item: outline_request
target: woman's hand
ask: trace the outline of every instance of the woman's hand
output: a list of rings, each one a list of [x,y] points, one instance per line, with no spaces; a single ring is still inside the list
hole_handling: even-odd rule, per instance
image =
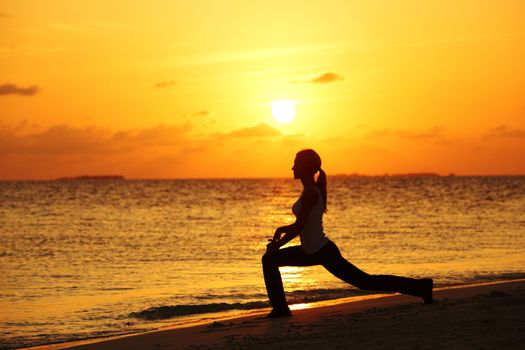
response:
[[[284,227],[278,227],[275,232],[272,240],[275,241],[279,241],[281,237],[281,235],[284,231]]]
[[[268,239],[269,243],[267,245],[267,253],[272,253],[279,250],[279,246],[278,241],[273,239]]]
[[[269,242],[267,245],[267,253],[275,252],[275,251],[279,250],[280,246],[279,241],[283,232],[285,232],[285,227],[278,227],[275,232],[273,238],[268,240]]]

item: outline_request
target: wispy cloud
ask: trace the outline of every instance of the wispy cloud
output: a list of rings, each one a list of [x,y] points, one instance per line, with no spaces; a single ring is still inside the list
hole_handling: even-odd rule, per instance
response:
[[[362,43],[336,42],[293,47],[280,47],[231,51],[232,50],[224,51],[210,52],[201,48],[197,48],[199,53],[184,55],[179,54],[175,57],[170,57],[154,63],[158,65],[178,66],[199,65],[229,63],[239,61],[246,61],[262,59],[286,57],[298,55],[303,55],[311,53],[332,51],[337,52],[359,52],[373,50],[384,50],[397,49],[409,47],[415,47],[445,45],[468,42],[490,40],[508,37],[510,35],[486,35],[459,37],[456,36],[439,40],[403,41],[370,42]],[[518,37],[523,37],[523,34],[519,34]]]
[[[441,138],[443,136],[442,131],[446,128],[442,126],[435,126],[430,129],[419,131],[400,129],[393,129],[373,130],[369,131],[367,137],[372,138],[378,138],[382,137],[395,136],[404,139],[418,140],[435,139]]]
[[[213,112],[208,110],[203,110],[196,112],[192,114],[191,113],[191,117],[202,117],[209,116],[213,114]]]
[[[277,136],[281,135],[281,132],[265,123],[262,123],[255,126],[251,127],[242,128],[225,134],[221,134],[220,136],[225,137],[268,137]]]
[[[69,32],[85,32],[95,30],[108,30],[129,29],[129,27],[120,23],[111,22],[95,20],[88,20],[73,24],[62,22],[51,22],[45,23],[46,27],[56,31]]]
[[[191,125],[187,124],[180,126],[161,124],[155,127],[132,130],[125,131],[121,131],[113,135],[112,140],[120,143],[131,144],[141,147],[148,146],[172,146],[181,144],[182,141],[186,139],[185,134],[191,129]]]
[[[169,80],[167,81],[162,81],[155,84],[155,88],[168,88],[173,86],[177,84],[177,82],[173,80]]]
[[[512,128],[505,124],[503,124],[499,126],[488,130],[488,132],[485,136],[485,138],[525,138],[525,130],[518,129]]]
[[[0,57],[9,55],[11,57],[15,55],[21,56],[34,55],[47,55],[54,54],[58,52],[64,51],[66,48],[62,46],[54,46],[32,45],[17,45],[15,46],[11,45],[9,46],[4,46],[0,47]]]
[[[21,87],[11,83],[5,83],[7,84],[0,85],[0,95],[14,95],[31,96],[36,94],[40,91],[38,87],[37,86]]]
[[[438,138],[442,136],[442,132],[445,128],[442,126],[436,126],[427,130],[421,131],[400,130],[396,130],[396,134],[401,138],[408,139],[433,139]]]
[[[290,81],[290,83],[312,83],[316,84],[321,83],[330,83],[342,81],[345,80],[343,76],[339,74],[331,72],[326,72],[311,78],[305,79],[299,79]]]
[[[98,29],[106,29],[110,30],[121,29],[130,29],[131,27],[127,25],[121,23],[115,22],[103,21],[92,19],[94,20],[88,20],[82,23],[86,26],[86,27]]]
[[[179,55],[175,58],[169,58],[167,63],[171,66],[175,64],[176,66],[197,65],[217,64],[241,61],[248,61],[262,59],[277,58],[312,53],[322,51],[341,49],[345,47],[346,44],[337,43],[335,44],[312,45],[292,47],[280,47],[257,49],[252,49],[232,51],[233,50],[210,52],[202,48],[198,48],[199,53],[184,55]]]
[[[47,27],[57,31],[68,32],[77,32],[84,31],[87,29],[86,28],[82,26],[64,23],[50,22],[52,23],[47,23]]]

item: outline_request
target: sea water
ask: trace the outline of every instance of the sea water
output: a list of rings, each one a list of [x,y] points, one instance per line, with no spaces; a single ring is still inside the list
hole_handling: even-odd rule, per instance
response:
[[[301,182],[285,179],[230,180],[89,180],[67,181],[0,181],[0,349],[148,330],[172,324],[180,324],[230,310],[250,310],[268,306],[261,268],[261,256],[276,227],[292,223],[291,206],[302,191]],[[370,274],[393,274],[412,277],[433,277],[437,286],[525,277],[525,177],[328,177],[328,211],[324,217],[325,232],[339,247],[344,257]],[[335,278],[321,267],[282,267],[281,271],[289,303],[302,303],[357,295],[363,292]]]

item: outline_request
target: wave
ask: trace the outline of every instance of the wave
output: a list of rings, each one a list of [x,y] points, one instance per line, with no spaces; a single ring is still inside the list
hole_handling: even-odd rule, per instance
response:
[[[248,299],[251,301],[230,303],[224,302],[160,306],[153,307],[137,312],[131,312],[128,317],[136,318],[149,321],[158,320],[162,320],[182,316],[220,312],[234,310],[250,310],[270,307],[268,301],[264,300],[254,300],[264,296],[260,294],[244,295],[238,293],[235,297],[242,299]],[[289,305],[314,302],[366,295],[375,294],[378,292],[362,290],[351,287],[349,288],[319,289],[290,291],[286,293],[287,300]],[[508,272],[495,275],[481,274],[458,280],[451,280],[446,282],[440,281],[438,287],[444,287],[458,285],[468,283],[474,283],[487,282],[499,280],[509,280],[525,278],[525,273],[519,272]],[[203,301],[211,299],[220,300],[221,296],[217,295],[203,295],[195,298]]]
[[[127,317],[137,318],[150,321],[155,320],[162,320],[180,316],[220,312],[234,310],[248,310],[264,308],[270,306],[268,301],[253,301],[230,303],[223,302],[217,303],[196,304],[188,305],[174,305],[153,307],[137,312],[131,312]],[[364,291],[350,288],[326,289],[302,290],[298,290],[287,293],[287,299],[289,304],[307,303],[325,300],[336,299],[354,296],[370,294],[375,292]]]
[[[219,312],[234,310],[251,310],[264,308],[270,306],[269,302],[260,300],[252,301],[262,297],[261,293],[251,295],[235,295],[240,299],[251,299],[251,301],[231,303],[222,302],[210,303],[177,305],[157,306],[136,312],[132,312],[127,316],[148,321],[161,320],[182,316]],[[285,293],[289,305],[296,304],[309,303],[326,300],[330,300],[377,293],[378,292],[362,290],[354,288],[333,288],[327,289],[297,290]],[[444,287],[468,283],[474,283],[525,278],[525,274],[521,272],[515,273],[510,272],[508,273],[500,273],[496,275],[482,274],[476,275],[469,278],[463,278],[459,281],[451,280],[447,282],[440,281],[439,286]],[[219,295],[203,295],[195,298],[203,301],[207,299],[220,299]]]
[[[207,313],[218,312],[232,310],[247,310],[268,307],[268,302],[256,301],[255,302],[239,303],[216,303],[192,305],[181,305],[167,306],[153,307],[142,311],[129,313],[129,317],[133,317],[146,320],[159,320],[166,319],[178,316]]]
[[[486,282],[499,281],[508,280],[525,279],[525,272],[508,272],[502,272],[490,274],[491,273],[483,273],[475,274],[471,276],[464,276],[459,283],[451,283],[451,285],[462,284]]]
[[[343,298],[364,295],[375,294],[378,292],[371,291],[361,290],[354,287],[348,288],[337,288],[323,289],[301,290],[297,290],[287,293],[287,300],[289,304],[307,303],[320,301],[327,300]]]

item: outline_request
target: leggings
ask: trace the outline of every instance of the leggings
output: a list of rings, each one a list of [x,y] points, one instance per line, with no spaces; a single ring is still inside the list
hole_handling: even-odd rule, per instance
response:
[[[332,241],[328,241],[320,250],[312,254],[306,254],[300,246],[294,246],[281,249],[277,251],[265,254],[262,259],[264,278],[269,299],[271,304],[274,309],[288,309],[281,277],[278,267],[282,266],[306,266],[321,265],[338,278],[361,289],[375,291],[383,291],[398,292],[411,295],[420,296],[420,292],[421,285],[417,279],[387,275],[371,275],[361,270],[343,258],[337,246]]]

